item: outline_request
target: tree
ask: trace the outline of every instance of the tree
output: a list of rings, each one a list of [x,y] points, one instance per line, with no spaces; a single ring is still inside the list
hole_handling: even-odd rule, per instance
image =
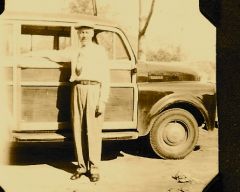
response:
[[[138,43],[137,56],[139,60],[146,60],[145,41],[145,37],[146,31],[149,25],[154,9],[155,4],[155,0],[148,1],[146,0],[138,0],[139,6],[139,15],[137,16],[139,21],[138,33],[138,37],[137,41]],[[98,4],[98,8],[97,5],[97,0],[70,0],[70,12],[75,13],[80,13],[92,15],[97,15],[97,9],[99,10],[99,15],[104,15],[105,17],[108,12],[105,10],[109,10],[109,7],[105,5],[104,7],[101,3],[101,5]],[[150,10],[145,13],[145,9],[144,8],[146,3],[148,3],[151,2],[150,6]],[[109,3],[111,4],[113,3],[109,0],[108,4]]]
[[[150,50],[146,51],[146,57],[148,61],[154,61],[167,62],[176,61],[180,61],[184,58],[183,57],[182,51],[180,46],[175,46],[177,47],[173,47],[170,49],[164,49],[160,48],[157,50]]]
[[[74,13],[81,14],[93,15],[94,13],[94,4],[92,0],[71,0],[69,4],[69,6],[70,12]]]
[[[109,4],[105,5],[101,4],[99,5],[97,2],[97,0],[69,0],[69,7],[68,11],[71,13],[81,14],[92,15],[96,16],[99,15],[104,15],[104,17],[106,13],[109,8]]]
[[[141,60],[146,60],[145,51],[145,41],[144,43],[145,38],[145,34],[147,29],[153,13],[155,2],[155,0],[152,0],[150,10],[148,13],[149,14],[145,17],[143,13],[143,1],[146,1],[144,0],[139,0],[139,24],[138,41],[138,59]]]

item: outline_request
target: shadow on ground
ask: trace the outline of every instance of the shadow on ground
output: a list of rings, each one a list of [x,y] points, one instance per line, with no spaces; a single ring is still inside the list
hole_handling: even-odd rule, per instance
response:
[[[105,161],[114,159],[118,157],[119,156],[124,156],[124,153],[136,156],[144,157],[149,158],[159,158],[152,150],[147,142],[148,141],[144,138],[140,138],[135,140],[121,141],[107,141],[103,142],[102,160]]]
[[[76,161],[74,147],[73,143],[66,143],[68,144],[60,143],[19,143],[11,147],[10,154],[10,165],[19,165],[21,166],[28,165],[47,164],[56,168],[72,173],[76,170],[76,165],[71,162]],[[158,158],[147,145],[145,139],[136,139],[138,140],[122,141],[104,141],[102,149],[102,161],[108,161],[113,160],[119,157],[123,157],[125,153],[135,156],[139,156],[149,158]]]
[[[10,165],[28,165],[47,164],[56,168],[72,173],[76,170],[76,165],[71,162],[77,161],[76,160],[74,143],[53,143],[55,142],[47,143],[43,143],[18,143],[12,146],[10,152]],[[153,151],[150,146],[149,142],[146,137],[142,137],[135,140],[117,141],[103,141],[102,150],[102,154],[101,161],[110,161],[115,159],[119,157],[124,157],[125,154],[147,158],[156,159],[160,159]],[[193,151],[197,151],[201,148],[198,144]]]

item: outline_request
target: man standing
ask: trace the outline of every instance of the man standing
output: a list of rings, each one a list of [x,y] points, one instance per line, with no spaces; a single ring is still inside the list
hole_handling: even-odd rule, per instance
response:
[[[90,181],[94,182],[99,180],[99,165],[101,158],[101,147],[102,141],[101,134],[101,130],[103,122],[103,115],[108,97],[109,93],[109,72],[107,55],[103,47],[93,43],[92,39],[94,35],[94,30],[93,26],[80,24],[75,27],[77,30],[78,36],[80,43],[80,48],[76,51],[76,55],[72,57],[72,63],[71,70],[72,72],[70,80],[73,84],[72,90],[71,107],[74,136],[76,151],[78,162],[78,168],[71,178],[72,179],[77,179],[83,174],[89,174],[90,178]]]
[[[102,140],[101,133],[104,117],[105,105],[109,96],[109,71],[107,53],[103,47],[93,42],[94,32],[94,26],[90,23],[84,23],[82,22],[75,26],[78,35],[79,47],[75,48],[68,48],[64,50],[54,50],[41,53],[36,53],[32,52],[29,56],[39,56],[46,57],[55,62],[67,61],[71,61],[71,76],[69,81],[72,82],[71,111],[71,117],[74,135],[74,138],[78,163],[78,167],[70,179],[74,180],[79,178],[84,174],[89,175],[90,181],[95,182],[99,180],[99,165],[101,158],[101,154]]]

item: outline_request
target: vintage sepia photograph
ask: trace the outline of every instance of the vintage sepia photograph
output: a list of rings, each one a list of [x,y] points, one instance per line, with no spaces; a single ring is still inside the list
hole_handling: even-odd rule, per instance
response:
[[[0,112],[2,119],[0,123],[0,191],[11,192],[78,192],[83,191],[114,192],[194,192],[209,191],[209,185],[219,173],[218,117],[217,113],[216,80],[216,27],[201,13],[199,1],[178,0],[59,0],[5,0],[5,10],[0,16],[0,98],[2,102]]]

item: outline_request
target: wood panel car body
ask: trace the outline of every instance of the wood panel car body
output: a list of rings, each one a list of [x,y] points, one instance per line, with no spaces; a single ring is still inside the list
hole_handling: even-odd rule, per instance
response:
[[[12,140],[20,142],[67,141],[72,140],[72,131],[70,117],[70,101],[71,85],[69,81],[70,73],[70,63],[64,62],[57,63],[41,57],[28,57],[23,54],[33,51],[43,51],[64,49],[68,46],[77,47],[77,36],[73,26],[78,22],[90,21],[95,23],[95,32],[94,41],[105,47],[109,55],[111,82],[110,98],[106,107],[104,127],[102,131],[103,140],[130,139],[135,139],[141,136],[148,136],[153,149],[159,157],[176,159],[183,158],[193,150],[197,142],[199,127],[204,127],[211,131],[214,127],[215,115],[216,111],[215,84],[200,81],[199,74],[189,66],[177,63],[139,63],[136,59],[134,52],[124,32],[112,23],[93,16],[45,14],[47,15],[10,13],[0,17],[2,28],[5,33],[5,39],[1,44],[4,57],[2,65],[6,68],[10,110],[13,118],[12,128]]]

